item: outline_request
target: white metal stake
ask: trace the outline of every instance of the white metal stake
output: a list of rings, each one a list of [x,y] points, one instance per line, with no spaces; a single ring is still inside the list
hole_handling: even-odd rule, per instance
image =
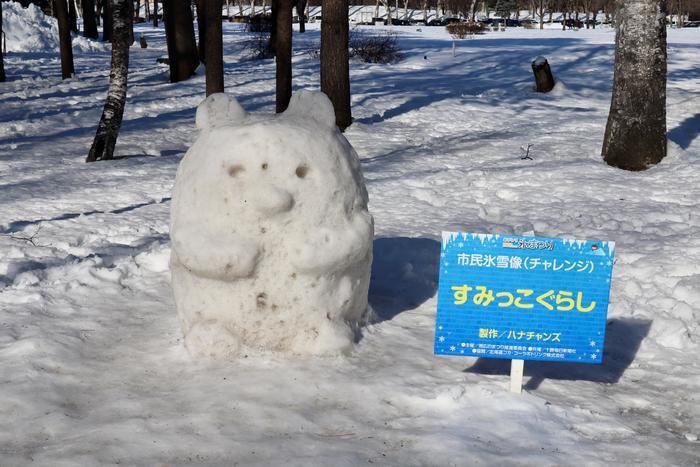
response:
[[[511,360],[510,387],[511,392],[520,394],[522,390],[523,375],[524,369],[524,360],[518,359]]]

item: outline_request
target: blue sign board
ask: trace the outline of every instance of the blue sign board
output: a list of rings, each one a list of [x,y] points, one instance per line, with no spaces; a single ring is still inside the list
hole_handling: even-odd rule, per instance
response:
[[[514,359],[601,363],[614,257],[614,242],[449,232],[443,232],[434,354]]]

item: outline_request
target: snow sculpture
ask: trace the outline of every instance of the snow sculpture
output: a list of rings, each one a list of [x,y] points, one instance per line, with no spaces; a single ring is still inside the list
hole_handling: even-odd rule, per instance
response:
[[[249,117],[233,97],[213,93],[197,108],[196,125],[202,131],[183,159],[178,170],[173,192],[171,218],[171,265],[174,296],[188,351],[195,355],[229,356],[252,350],[267,350],[297,354],[331,354],[350,350],[361,325],[369,318],[367,299],[372,255],[373,220],[367,209],[368,198],[356,152],[337,129],[332,104],[323,93],[303,91],[293,96],[287,112],[268,118]]]

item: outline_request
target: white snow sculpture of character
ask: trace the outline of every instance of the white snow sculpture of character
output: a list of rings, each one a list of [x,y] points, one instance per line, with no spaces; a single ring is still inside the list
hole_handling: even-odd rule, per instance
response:
[[[373,220],[367,209],[368,198],[356,152],[337,129],[332,104],[323,93],[303,91],[293,96],[287,111],[274,117],[258,118],[247,115],[234,98],[224,94],[212,94],[197,108],[196,125],[202,131],[179,165],[173,191],[171,217],[171,267],[174,296],[187,347],[191,354],[223,357],[256,350],[266,350],[296,354],[332,354],[349,350],[369,315],[367,299],[372,256]]]

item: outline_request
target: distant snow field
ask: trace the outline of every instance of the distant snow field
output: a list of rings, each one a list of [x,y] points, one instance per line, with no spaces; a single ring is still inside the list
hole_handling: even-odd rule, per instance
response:
[[[510,29],[456,42],[440,27],[394,27],[405,58],[395,65],[350,64],[354,122],[345,134],[360,156],[375,224],[374,261],[368,301],[381,319],[366,329],[352,353],[334,358],[289,357],[255,352],[234,360],[195,359],[185,350],[170,287],[169,201],[178,163],[195,138],[194,111],[204,97],[204,73],[180,84],[167,83],[167,68],[155,62],[166,53],[164,30],[140,23],[135,32],[148,40],[148,49],[132,46],[127,107],[114,162],[84,163],[105,100],[110,61],[109,46],[75,46],[76,78],[62,82],[53,32],[32,33],[37,46],[16,39],[5,58],[8,81],[0,87],[0,466],[153,465],[426,466],[517,465],[700,465],[700,187],[700,30],[669,30],[668,116],[669,157],[643,174],[607,167],[599,157],[612,86],[614,30],[607,29],[571,31]],[[442,230],[612,240],[617,246],[603,365],[525,362],[525,393],[508,393],[508,361],[433,356],[439,240]],[[248,59],[255,37],[232,23],[224,23],[226,87],[253,116],[274,112],[274,61]],[[294,37],[294,88],[318,90],[319,64],[311,52],[319,47],[318,23]],[[534,93],[531,60],[546,56],[559,83],[549,95]],[[15,15],[37,16],[3,3],[5,22]],[[520,157],[529,144],[531,160]]]

